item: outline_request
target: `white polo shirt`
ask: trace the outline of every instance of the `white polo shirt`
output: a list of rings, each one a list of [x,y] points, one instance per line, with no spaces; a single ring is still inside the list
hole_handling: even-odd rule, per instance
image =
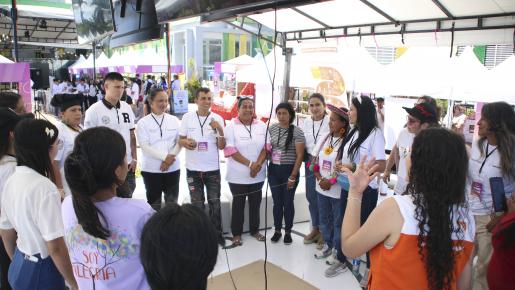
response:
[[[0,219],[0,229],[6,230],[13,229],[17,231],[17,238],[16,245],[22,253],[29,255],[40,254],[43,259],[49,256],[46,242],[51,241],[64,236],[64,228],[61,213],[61,196],[56,186],[47,178],[41,175],[29,167],[23,166],[17,166],[15,171],[7,181],[3,192]]]
[[[197,147],[193,150],[186,150],[186,169],[193,171],[199,171],[204,172],[218,170],[219,168],[219,154],[217,144],[216,133],[209,124],[213,119],[219,123],[223,128],[224,124],[224,120],[217,113],[210,112],[208,116],[198,116],[196,111],[186,113],[182,118],[180,130],[179,132],[180,136],[194,139],[197,143]]]
[[[346,144],[343,150],[342,163],[352,163],[359,164],[362,157],[367,156],[367,161],[374,156],[376,161],[382,160],[386,160],[385,149],[385,140],[382,131],[378,128],[376,128],[371,131],[369,135],[363,142],[357,150],[355,155],[353,159],[348,154],[349,147],[358,139],[359,135],[359,131],[356,130],[354,134]],[[378,189],[377,179],[375,178],[370,182],[369,186],[374,189]]]
[[[166,113],[159,115],[151,113],[138,121],[136,129],[137,140],[142,149],[141,170],[145,172],[158,173],[163,173],[160,169],[161,164],[172,151],[176,145],[179,139],[179,131],[180,123],[177,117]],[[166,172],[172,172],[180,169],[180,162],[178,157]]]
[[[266,126],[262,121],[254,119],[251,126],[247,126],[241,123],[238,118],[234,118],[227,126],[224,131],[226,142],[226,146],[224,150],[225,155],[227,158],[227,169],[226,180],[231,183],[240,184],[252,184],[262,182],[265,180],[265,166],[263,166],[254,179],[250,175],[250,168],[247,166],[238,162],[232,158],[229,157],[238,152],[247,159],[253,162],[256,162],[262,150],[267,148],[266,146],[270,147],[270,135],[265,133],[268,131]],[[266,142],[265,141],[265,136],[267,137]]]
[[[127,163],[131,164],[132,160],[130,141],[130,131],[135,129],[135,117],[131,107],[125,102],[121,101],[115,106],[112,105],[104,99],[101,101],[96,103],[89,107],[85,114],[84,128],[87,129],[94,127],[103,126],[110,128],[120,133],[124,140],[126,145]]]
[[[84,94],[87,90],[87,86],[86,84],[82,84],[80,83],[76,85],[76,89],[79,93],[83,93]]]
[[[59,144],[58,151],[54,160],[59,162],[59,168],[61,176],[61,180],[66,197],[72,193],[67,183],[65,176],[64,167],[65,161],[69,154],[73,151],[75,139],[78,136],[79,132],[72,129],[62,122],[56,124],[59,132],[58,138]],[[82,127],[80,124],[81,130],[82,132]]]
[[[399,152],[399,164],[397,170],[397,182],[394,188],[395,193],[399,195],[403,194],[405,190],[408,183],[407,159],[410,155],[411,149],[415,135],[411,133],[405,128],[399,133],[396,144]]]
[[[303,124],[301,128],[304,133],[306,142],[305,144],[306,148],[306,152],[308,152],[308,154],[312,154],[316,144],[325,136],[329,133],[330,129],[329,128],[329,123],[330,119],[329,114],[325,114],[324,118],[318,121],[314,121],[311,117],[305,119]]]

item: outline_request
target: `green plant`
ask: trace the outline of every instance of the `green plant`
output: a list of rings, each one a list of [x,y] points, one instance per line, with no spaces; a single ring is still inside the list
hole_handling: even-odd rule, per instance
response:
[[[188,66],[189,70],[191,73],[191,75],[186,82],[184,86],[188,91],[188,99],[189,103],[193,103],[196,91],[202,87],[201,83],[197,76],[197,72],[194,59],[190,59],[188,62]]]

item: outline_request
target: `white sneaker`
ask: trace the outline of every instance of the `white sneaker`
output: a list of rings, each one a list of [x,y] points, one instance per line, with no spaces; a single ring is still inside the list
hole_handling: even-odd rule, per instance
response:
[[[328,258],[327,256],[326,263],[328,265],[334,265],[337,260],[338,262],[337,257],[337,251],[336,249],[332,249],[332,252],[330,256]]]
[[[318,259],[322,259],[328,257],[332,252],[327,245],[326,243],[323,248],[320,250],[316,250],[314,256]]]
[[[325,276],[329,278],[334,277],[338,275],[347,271],[348,269],[346,265],[345,264],[338,261],[335,261],[335,263],[325,270]]]
[[[365,269],[365,271],[363,275],[361,280],[360,281],[360,287],[363,288],[367,289],[368,285],[369,275],[369,269]]]

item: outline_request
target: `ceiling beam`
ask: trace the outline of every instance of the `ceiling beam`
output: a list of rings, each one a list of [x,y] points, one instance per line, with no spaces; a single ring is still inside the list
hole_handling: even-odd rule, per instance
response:
[[[432,0],[432,1],[447,17],[451,19],[454,19],[454,17],[450,11],[438,0]]]
[[[36,30],[40,22],[40,19],[38,19],[36,24],[33,28],[30,34],[30,37],[28,38],[32,37],[33,34]]]
[[[63,28],[56,36],[55,39],[58,39],[62,34],[69,26],[70,24],[71,26],[72,21],[69,21]]]
[[[366,0],[359,0],[373,10],[375,11],[396,25],[399,25],[399,21],[395,19],[391,16],[373,4]]]
[[[294,8],[290,8],[294,11],[315,22],[319,24],[325,28],[330,28],[330,26],[316,18],[302,11],[297,8],[293,7]]]
[[[232,22],[225,20],[223,22],[231,26],[246,32],[260,39],[264,40],[273,44],[279,47],[283,47],[282,45],[276,42],[265,37],[260,33],[256,33],[248,29],[243,27],[243,22],[240,23],[240,25],[235,24]],[[258,23],[258,25],[263,26],[262,24]],[[277,33],[279,32],[274,32]]]

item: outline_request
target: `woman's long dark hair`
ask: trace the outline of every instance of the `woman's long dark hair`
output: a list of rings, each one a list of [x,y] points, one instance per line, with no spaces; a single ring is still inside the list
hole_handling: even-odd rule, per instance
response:
[[[468,158],[463,137],[456,134],[446,129],[438,128],[430,128],[422,131],[415,137],[412,147],[411,159],[412,163],[406,193],[412,195],[415,208],[415,217],[418,222],[419,233],[418,238],[418,244],[419,252],[425,265],[430,290],[448,290],[457,277],[454,277],[454,268],[456,264],[455,254],[453,250],[453,233],[457,235],[459,244],[464,236],[463,229],[454,224],[454,210],[456,206],[466,206],[465,191],[468,162]]]
[[[52,167],[52,161],[50,160],[49,151],[54,143],[57,139],[59,133],[57,128],[51,123],[45,120],[37,119],[24,119],[19,122],[15,128],[14,133],[14,143],[17,161],[18,166],[26,166],[34,170],[40,174],[48,178],[54,182],[55,178]]]
[[[295,119],[295,112],[291,104],[287,102],[283,102],[279,104],[278,104],[275,111],[277,115],[277,113],[279,109],[286,109],[289,113],[290,118],[289,119],[289,125],[287,137],[285,145],[285,151],[287,151],[289,147],[289,146],[293,140],[293,135],[294,127],[293,122]]]
[[[488,123],[490,131],[494,133],[498,143],[497,148],[501,158],[501,164],[500,164],[503,175],[508,176],[511,180],[515,180],[515,169],[513,165],[515,162],[515,113],[509,104],[502,102],[496,102],[490,103],[484,105],[481,112],[481,118],[485,118]],[[480,149],[481,155],[483,155],[483,145],[487,137],[483,137],[478,140],[478,144]]]
[[[361,103],[356,97],[352,98],[352,103],[357,111],[357,119],[356,123],[354,127],[349,133],[345,139],[344,144],[350,141],[350,140],[357,130],[359,133],[358,138],[350,145],[347,153],[350,159],[353,160],[361,145],[369,136],[372,131],[378,127],[378,124],[375,106],[373,102],[370,98],[366,96],[361,96]]]
[[[21,99],[21,95],[18,94],[13,92],[3,91],[5,92],[0,92],[0,107],[7,108],[9,108],[13,110],[16,110],[20,99]]]
[[[125,142],[119,133],[106,127],[96,127],[84,131],[77,136],[72,153],[68,157],[65,162],[65,176],[72,192],[72,196],[73,206],[79,223],[85,232],[97,238],[106,239],[110,236],[107,223],[103,214],[94,204],[91,198],[96,194],[98,190],[109,188],[120,182],[115,173],[117,167],[123,165],[126,152]],[[99,219],[102,218],[104,225]]]

